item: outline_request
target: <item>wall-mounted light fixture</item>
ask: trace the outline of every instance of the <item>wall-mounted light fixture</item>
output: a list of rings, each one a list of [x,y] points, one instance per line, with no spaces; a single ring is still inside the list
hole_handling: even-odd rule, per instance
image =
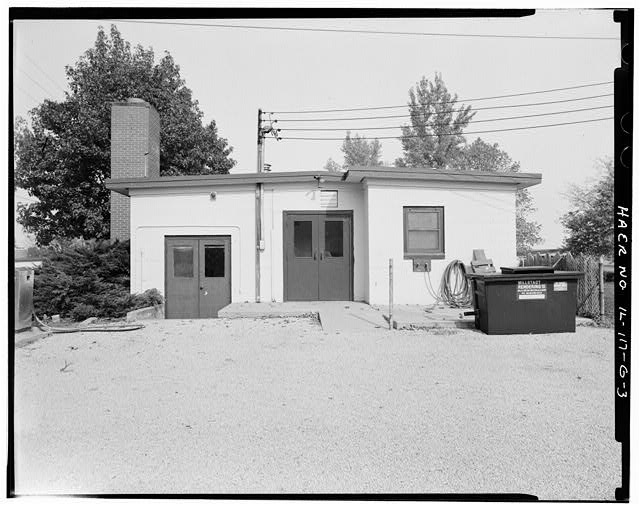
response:
[[[323,182],[324,184],[325,180],[323,176],[316,175],[314,176],[313,176],[316,180],[318,184],[318,188]]]
[[[210,199],[212,200],[216,200],[217,196],[217,192],[214,191],[210,193]]]

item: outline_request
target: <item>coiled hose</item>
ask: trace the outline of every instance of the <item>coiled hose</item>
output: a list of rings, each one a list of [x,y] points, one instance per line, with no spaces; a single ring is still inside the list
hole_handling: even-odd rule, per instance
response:
[[[75,327],[51,327],[40,320],[34,312],[33,316],[36,322],[37,326],[47,332],[54,333],[64,333],[87,332],[118,332],[138,330],[146,327],[142,324],[134,324],[93,326]]]
[[[444,303],[451,307],[462,308],[471,307],[473,299],[472,286],[466,276],[466,271],[463,263],[458,260],[453,260],[444,270],[438,290],[433,289],[429,272],[424,273],[425,286],[430,296],[435,300],[434,307],[440,303]]]
[[[451,307],[462,308],[472,306],[472,285],[467,278],[464,264],[460,260],[455,260],[448,264],[443,273],[440,286],[440,300]]]

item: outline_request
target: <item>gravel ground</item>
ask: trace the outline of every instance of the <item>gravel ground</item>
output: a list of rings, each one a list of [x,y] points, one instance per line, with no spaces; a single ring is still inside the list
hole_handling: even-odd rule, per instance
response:
[[[326,333],[312,319],[226,320],[152,320],[143,331],[124,333],[89,333],[56,335],[16,350],[15,407],[16,493],[21,494],[78,493],[312,493],[513,492],[534,494],[543,499],[613,500],[620,473],[620,450],[614,439],[611,329],[579,327],[576,334],[521,336],[488,336],[468,330],[434,332],[381,330],[366,334]]]

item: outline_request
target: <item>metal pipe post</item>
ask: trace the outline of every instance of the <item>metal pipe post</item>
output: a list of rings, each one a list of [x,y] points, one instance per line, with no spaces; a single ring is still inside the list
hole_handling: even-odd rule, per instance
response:
[[[389,329],[392,330],[393,326],[392,320],[393,318],[393,260],[391,257],[389,260]]]
[[[601,255],[599,259],[599,293],[600,313],[600,317],[603,318],[605,314],[605,299],[604,295],[605,291],[604,286],[604,257]]]

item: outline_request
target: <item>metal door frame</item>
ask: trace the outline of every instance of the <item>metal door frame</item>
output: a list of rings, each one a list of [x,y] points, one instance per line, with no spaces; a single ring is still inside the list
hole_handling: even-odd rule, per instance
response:
[[[351,256],[349,264],[350,271],[349,282],[349,302],[354,300],[353,290],[354,282],[354,263],[355,259],[354,250],[354,237],[353,210],[291,210],[283,211],[283,229],[282,227],[283,246],[283,301],[288,302],[287,283],[287,275],[288,275],[286,255],[286,223],[288,216],[293,215],[331,216],[343,216],[348,217],[350,224],[350,238]]]
[[[230,298],[230,302],[231,304],[233,295],[232,278],[232,240],[231,235],[164,235],[164,293],[165,313],[166,315],[167,293],[167,253],[168,249],[167,245],[168,239],[180,239],[197,240],[216,239],[220,238],[229,240],[229,276]],[[198,244],[198,264],[199,262],[199,242]],[[198,271],[198,285],[200,281],[199,274],[199,268]],[[199,304],[198,307],[198,316],[200,312]]]

